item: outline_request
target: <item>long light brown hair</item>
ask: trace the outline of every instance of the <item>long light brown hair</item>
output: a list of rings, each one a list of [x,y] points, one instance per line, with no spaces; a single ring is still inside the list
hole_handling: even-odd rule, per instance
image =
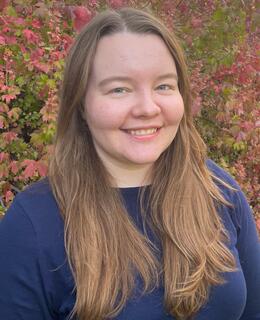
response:
[[[235,259],[227,247],[228,235],[216,210],[216,205],[228,205],[215,184],[216,180],[205,164],[206,156],[205,146],[193,124],[191,110],[190,88],[183,52],[175,36],[157,19],[146,12],[129,8],[114,11],[107,11],[97,15],[78,36],[68,56],[62,89],[54,154],[50,162],[49,177],[51,185],[65,223],[65,245],[69,263],[75,280],[76,300],[73,312],[82,320],[100,320],[116,316],[131,296],[137,274],[143,281],[143,291],[146,292],[161,284],[165,287],[164,302],[167,311],[179,319],[189,319],[207,302],[211,286],[225,282],[220,273],[235,271]],[[153,245],[137,228],[129,217],[121,199],[119,190],[111,187],[111,177],[96,153],[90,132],[82,115],[87,85],[98,42],[101,37],[125,31],[140,34],[154,34],[161,37],[175,61],[179,82],[179,89],[184,101],[185,113],[173,142],[161,155],[154,165],[153,178],[149,193],[149,223],[160,239],[162,248],[162,258],[159,263]]]

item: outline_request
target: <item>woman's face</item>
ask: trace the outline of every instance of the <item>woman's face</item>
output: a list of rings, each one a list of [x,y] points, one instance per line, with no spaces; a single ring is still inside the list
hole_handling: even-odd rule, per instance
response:
[[[148,170],[171,143],[175,136],[184,112],[183,100],[178,88],[178,81],[175,63],[168,49],[160,37],[155,35],[142,35],[133,33],[123,32],[103,37],[99,41],[90,76],[85,101],[85,118],[89,127],[97,153],[107,168],[113,168],[113,172],[119,171],[123,168],[132,172],[136,169]]]

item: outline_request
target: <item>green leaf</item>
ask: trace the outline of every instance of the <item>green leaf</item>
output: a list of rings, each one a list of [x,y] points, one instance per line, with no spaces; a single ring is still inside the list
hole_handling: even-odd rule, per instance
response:
[[[215,21],[220,21],[224,19],[224,13],[223,9],[219,7],[220,8],[216,9],[212,16],[212,19]]]
[[[17,14],[15,9],[11,6],[7,6],[5,10],[6,10],[7,14],[8,15],[13,17],[17,17]]]
[[[48,79],[46,84],[48,85],[50,89],[52,89],[56,88],[56,81],[53,79]]]
[[[238,141],[240,142],[235,142],[233,145],[233,149],[236,151],[242,151],[246,149],[246,144],[242,141]]]
[[[22,76],[18,76],[15,81],[16,81],[16,84],[20,87],[22,87],[26,82],[25,78]]]

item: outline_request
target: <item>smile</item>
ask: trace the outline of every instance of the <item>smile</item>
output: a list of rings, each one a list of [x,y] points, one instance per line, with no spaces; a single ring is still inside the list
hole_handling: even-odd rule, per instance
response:
[[[127,130],[127,132],[134,136],[144,136],[153,134],[157,132],[158,128],[148,128],[150,129],[145,129],[131,130]]]

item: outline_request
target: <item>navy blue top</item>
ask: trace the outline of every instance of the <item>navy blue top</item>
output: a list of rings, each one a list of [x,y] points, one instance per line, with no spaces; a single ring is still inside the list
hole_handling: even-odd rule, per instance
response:
[[[7,320],[37,320],[66,319],[72,309],[75,302],[74,281],[66,259],[63,236],[64,226],[55,200],[46,179],[33,185],[17,195],[10,208],[0,224],[0,319]],[[208,302],[200,311],[194,319],[199,320],[253,320],[260,319],[260,245],[252,213],[242,192],[232,192],[222,186],[222,191],[227,199],[234,204],[234,208],[224,208],[219,212],[228,231],[231,239],[230,248],[236,258],[239,271],[224,274],[227,283],[212,288]],[[132,298],[128,301],[123,310],[115,319],[120,320],[165,320],[174,318],[167,314],[163,306],[163,288],[159,287],[151,293],[141,297],[134,294]],[[137,202],[139,188],[124,188],[122,193],[128,212],[132,216],[138,227],[142,228],[140,212]],[[234,186],[238,187],[232,178],[215,164],[209,160],[208,166],[217,176]]]

